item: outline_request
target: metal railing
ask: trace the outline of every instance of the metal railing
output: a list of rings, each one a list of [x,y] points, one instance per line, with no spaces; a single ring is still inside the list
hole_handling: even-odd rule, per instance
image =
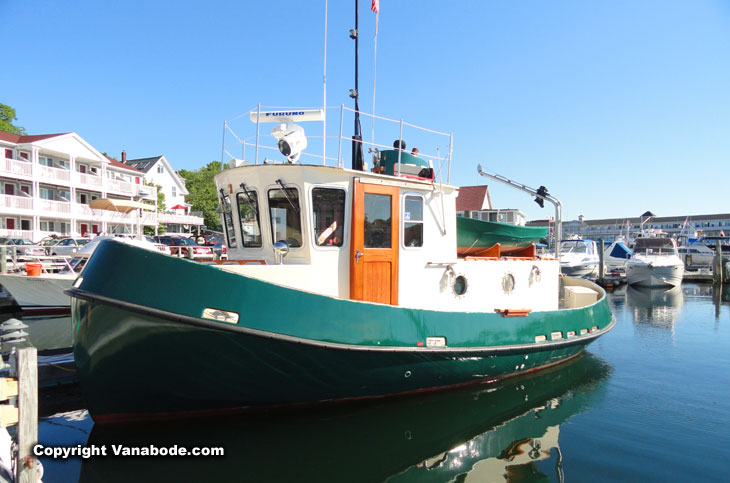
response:
[[[432,164],[437,178],[446,177],[446,183],[450,182],[450,168],[453,151],[453,133],[446,133],[425,128],[406,122],[402,119],[398,120],[370,114],[341,106],[324,108],[324,117],[330,112],[338,118],[338,131],[336,135],[323,135],[320,129],[320,135],[312,135],[317,130],[306,128],[311,132],[307,135],[308,149],[301,153],[300,164],[310,160],[323,165],[334,165],[338,167],[345,167],[345,159],[342,148],[350,150],[353,140],[352,136],[345,135],[345,126],[352,126],[356,113],[370,123],[371,131],[371,139],[361,141],[366,164],[368,153],[393,149],[393,140],[408,140],[408,146],[420,148],[417,156]],[[240,159],[252,164],[257,164],[277,161],[269,159],[267,155],[272,154],[282,159],[275,140],[271,134],[262,132],[261,114],[271,109],[279,111],[321,109],[323,107],[305,108],[296,107],[264,106],[259,105],[256,109],[251,110],[224,123],[222,159],[226,162],[239,159],[238,151],[240,148]],[[244,119],[247,124],[254,116],[256,121],[248,125],[249,136],[239,136],[233,129],[234,122]],[[377,125],[378,139],[388,139],[387,144],[375,141],[375,129]],[[303,121],[304,127],[313,121]],[[326,155],[333,152],[336,156]],[[406,147],[406,152],[410,152],[410,148]]]

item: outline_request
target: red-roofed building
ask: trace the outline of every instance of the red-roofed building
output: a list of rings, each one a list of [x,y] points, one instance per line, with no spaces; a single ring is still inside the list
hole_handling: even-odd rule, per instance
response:
[[[517,209],[493,209],[488,187],[487,185],[481,185],[477,186],[467,186],[459,188],[459,194],[456,200],[456,206],[457,216],[461,216],[474,219],[507,223],[524,226],[526,219],[526,215],[521,211]]]
[[[31,135],[19,135],[0,131],[0,237],[25,238],[36,241],[51,234],[81,236],[93,233],[127,232],[134,224],[115,213],[104,213],[89,208],[88,203],[94,199],[103,198],[157,200],[156,188],[143,185],[143,173],[132,167],[106,157],[76,133],[66,133]],[[142,220],[142,225],[157,226],[157,213],[149,213]]]

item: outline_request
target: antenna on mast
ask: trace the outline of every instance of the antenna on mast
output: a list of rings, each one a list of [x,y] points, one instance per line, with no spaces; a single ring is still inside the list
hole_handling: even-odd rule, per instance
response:
[[[359,18],[358,13],[358,0],[355,0],[355,28],[350,31],[350,38],[355,40],[355,84],[354,89],[350,89],[349,96],[354,99],[355,103],[354,128],[354,132],[352,140],[352,169],[362,171],[364,163],[362,148],[362,137],[359,110],[358,73],[358,55],[359,45],[358,22]]]

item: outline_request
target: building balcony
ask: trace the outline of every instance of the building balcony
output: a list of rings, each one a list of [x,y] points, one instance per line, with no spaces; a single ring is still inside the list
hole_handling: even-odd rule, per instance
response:
[[[30,230],[26,230],[4,229],[0,229],[0,236],[10,238],[25,238],[33,240],[34,231]]]
[[[33,211],[33,202],[32,198],[23,196],[4,195],[0,195],[0,209],[2,209],[3,213],[7,213],[29,211]]]
[[[84,173],[75,173],[74,177],[77,181],[77,186],[81,188],[93,189],[99,191],[102,187],[102,180],[101,176],[92,174]]]
[[[40,180],[51,183],[56,184],[70,185],[71,177],[71,171],[67,169],[56,168],[40,165],[36,165],[36,171],[38,180]]]
[[[37,203],[38,211],[45,216],[55,216],[70,217],[72,213],[72,203],[68,202],[39,199]]]
[[[165,214],[161,213],[157,215],[159,223],[172,224],[189,225],[193,225],[198,226],[204,224],[204,219],[201,217],[187,215]]]
[[[16,160],[2,157],[4,158],[0,158],[0,175],[4,175],[13,177],[16,176],[21,176],[32,177],[32,166],[30,162],[26,161]]]

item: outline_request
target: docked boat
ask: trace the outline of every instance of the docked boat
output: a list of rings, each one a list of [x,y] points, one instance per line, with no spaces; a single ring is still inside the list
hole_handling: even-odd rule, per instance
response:
[[[311,164],[297,162],[307,144],[300,122],[321,120],[323,114],[299,109],[265,111],[258,108],[249,114],[257,133],[268,120],[275,123],[272,133],[283,159],[260,163],[256,157],[234,161],[215,177],[229,257],[228,261],[202,262],[174,258],[112,241],[101,242],[71,290],[75,362],[86,404],[96,423],[377,398],[489,382],[555,365],[579,355],[588,344],[611,329],[614,323],[603,289],[589,281],[560,276],[559,261],[537,256],[534,249],[503,256],[498,247],[486,256],[457,256],[458,238],[456,210],[457,187],[435,181],[434,173],[410,171],[396,164],[391,174],[379,168],[384,152],[398,160],[399,151],[376,149],[371,169],[365,169],[356,149],[365,141],[355,141],[352,168],[327,165],[324,155]]]
[[[457,217],[456,227],[457,231],[457,253],[461,256],[489,256],[490,252],[496,250],[503,254],[518,252],[525,248],[529,249],[541,240],[547,237],[547,227],[526,227],[507,223],[486,221],[462,217]]]
[[[624,270],[626,261],[631,258],[633,251],[632,249],[628,247],[628,244],[624,238],[618,238],[610,243],[604,250],[604,263],[608,271],[617,269]]]
[[[585,278],[595,278],[598,274],[598,269],[600,261],[596,242],[592,240],[574,239],[564,240],[560,243],[560,252],[559,259],[562,273],[569,276]]]
[[[660,236],[654,237],[643,237],[635,239],[633,256],[626,263],[627,284],[649,287],[677,286],[681,284],[684,272],[684,264],[678,254],[676,243],[672,238]]]

